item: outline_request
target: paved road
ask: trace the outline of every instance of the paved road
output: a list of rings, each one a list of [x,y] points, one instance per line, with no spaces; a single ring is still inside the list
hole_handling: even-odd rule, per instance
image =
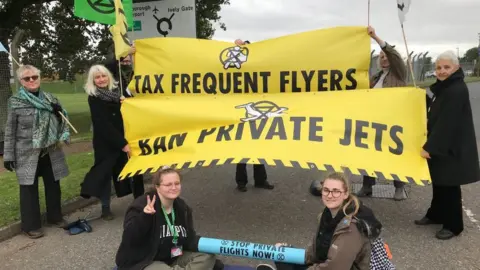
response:
[[[194,215],[199,233],[205,236],[258,242],[263,243],[287,242],[303,247],[310,239],[315,226],[315,218],[322,208],[321,201],[306,192],[311,180],[322,176],[322,172],[281,168],[268,168],[270,180],[277,185],[274,191],[258,190],[250,187],[248,193],[239,193],[234,190],[234,165],[207,169],[194,169],[186,173],[183,186],[184,196],[194,209]],[[409,200],[401,202],[385,199],[368,199],[364,202],[373,209],[384,226],[383,235],[389,242],[398,269],[480,269],[480,203],[479,199],[480,183],[462,187],[465,210],[465,230],[461,236],[448,241],[439,241],[434,238],[434,234],[438,227],[418,227],[413,224],[413,220],[422,216],[426,210],[431,198],[431,187],[411,186]],[[123,215],[131,197],[113,200],[113,210],[119,217],[109,223],[99,220],[92,222],[94,229],[92,233],[75,236],[68,236],[60,229],[47,228],[47,236],[38,240],[29,240],[21,235],[0,244],[0,269],[111,269],[120,239]],[[477,131],[480,135],[480,83],[470,85]],[[254,265],[260,262],[228,257],[224,257],[224,261],[247,265]],[[86,213],[81,211],[70,216],[71,220]],[[98,215],[99,205],[90,208]]]

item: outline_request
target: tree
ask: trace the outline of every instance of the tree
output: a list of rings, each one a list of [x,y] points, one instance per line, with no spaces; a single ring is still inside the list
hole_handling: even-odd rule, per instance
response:
[[[73,15],[74,0],[0,0],[0,42],[9,50],[9,42],[17,30],[22,29],[25,33],[25,39],[20,43],[21,50],[20,59],[23,64],[33,64],[41,68],[42,74],[47,76],[56,73],[64,80],[73,81],[75,74],[84,72],[87,67],[94,62],[100,61],[107,52],[111,37],[107,27],[75,17]],[[213,24],[222,18],[218,15],[222,5],[228,5],[230,0],[196,0],[197,37],[207,39],[211,38],[215,32]],[[0,123],[2,123],[0,130],[0,141],[3,141],[4,125],[6,120],[7,100],[11,96],[10,81],[10,66],[7,53],[0,53]],[[225,24],[220,23],[221,28],[226,30]]]
[[[480,49],[477,47],[473,47],[466,51],[466,52],[462,58],[460,60],[463,62],[473,62],[473,61],[478,59],[479,55],[478,50]]]
[[[222,18],[218,14],[221,9],[221,5],[228,5],[230,4],[229,0],[196,0],[196,20],[197,24],[196,27],[197,34],[197,38],[205,39],[209,39],[215,34],[215,29],[212,22],[218,22]],[[220,23],[220,28],[226,31],[226,26],[224,23]]]

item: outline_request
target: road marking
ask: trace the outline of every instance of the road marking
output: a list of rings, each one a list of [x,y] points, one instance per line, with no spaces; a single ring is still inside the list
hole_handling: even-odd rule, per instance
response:
[[[480,230],[480,225],[479,221],[475,219],[475,214],[470,210],[466,208],[463,204],[463,198],[462,201],[462,207],[466,215],[473,224]]]

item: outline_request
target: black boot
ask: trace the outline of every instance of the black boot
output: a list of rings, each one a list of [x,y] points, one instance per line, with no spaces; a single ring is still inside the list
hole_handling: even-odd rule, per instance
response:
[[[424,217],[419,220],[415,220],[414,223],[417,225],[423,226],[427,225],[438,224],[440,223],[437,223],[431,220],[425,216],[426,217]]]
[[[436,233],[436,238],[442,240],[447,240],[452,238],[456,235],[454,233],[447,229],[442,229]]]
[[[111,211],[110,208],[102,207],[102,211],[101,218],[106,221],[109,221],[114,219],[115,217]]]

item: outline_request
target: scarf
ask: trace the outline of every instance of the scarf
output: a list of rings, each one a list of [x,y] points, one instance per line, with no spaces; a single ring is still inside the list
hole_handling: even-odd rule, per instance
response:
[[[58,102],[54,96],[39,89],[38,97],[21,87],[17,93],[10,98],[9,106],[11,109],[34,108],[33,135],[32,140],[34,149],[43,149],[51,146],[55,146],[59,141],[68,141],[70,137],[69,128],[65,122],[58,119],[53,112],[53,108],[50,104],[50,100],[54,103]],[[67,113],[64,109],[63,113],[67,118]]]
[[[325,207],[320,221],[318,233],[316,237],[316,249],[315,251],[317,259],[318,259],[322,262],[326,261],[328,257],[328,252],[330,248],[333,235],[337,226],[340,222],[345,216],[341,208],[333,219],[330,209]]]
[[[118,103],[120,102],[120,93],[118,88],[115,88],[111,90],[99,88],[97,88],[97,97],[102,100],[109,102],[113,102]]]

